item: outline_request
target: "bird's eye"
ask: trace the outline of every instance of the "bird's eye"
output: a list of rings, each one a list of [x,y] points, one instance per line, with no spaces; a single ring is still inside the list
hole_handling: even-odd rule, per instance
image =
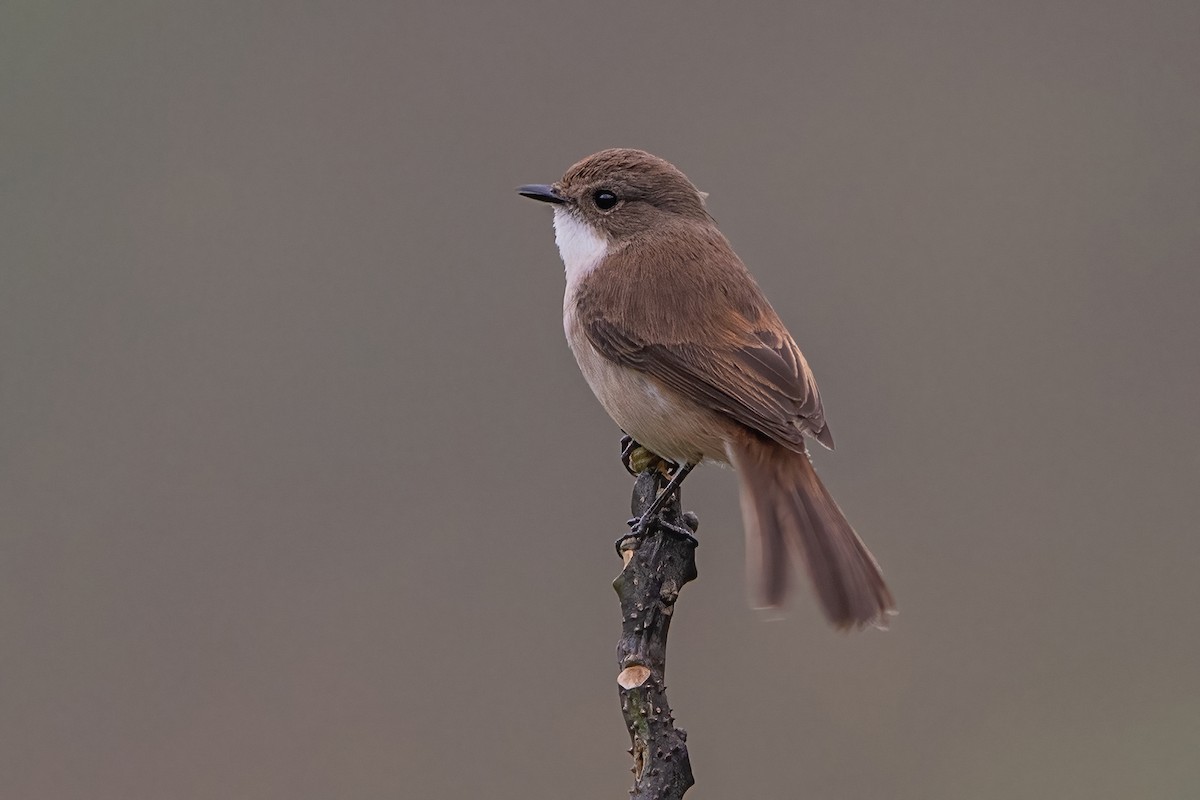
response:
[[[596,206],[601,210],[609,210],[616,206],[618,202],[618,198],[611,190],[599,189],[593,195],[593,200]]]

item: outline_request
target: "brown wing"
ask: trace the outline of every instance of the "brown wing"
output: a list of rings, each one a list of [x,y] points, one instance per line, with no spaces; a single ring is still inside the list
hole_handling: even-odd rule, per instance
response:
[[[824,419],[817,387],[798,349],[790,337],[782,338],[770,331],[754,331],[754,341],[733,349],[717,351],[698,345],[685,343],[667,345],[646,343],[606,319],[593,317],[584,327],[588,340],[602,355],[619,364],[648,373],[676,391],[794,450],[802,451],[805,431],[829,448],[833,447],[832,436]]]

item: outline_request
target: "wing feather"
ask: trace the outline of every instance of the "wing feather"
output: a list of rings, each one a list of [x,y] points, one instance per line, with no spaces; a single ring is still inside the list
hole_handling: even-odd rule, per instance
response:
[[[650,374],[672,389],[794,450],[803,450],[805,433],[832,447],[832,440],[825,422],[818,390],[806,363],[790,337],[777,348],[771,346],[771,333],[755,332],[755,342],[719,350],[689,343],[667,344],[646,342],[604,317],[593,317],[584,323],[584,330],[590,343],[605,357],[617,363]]]

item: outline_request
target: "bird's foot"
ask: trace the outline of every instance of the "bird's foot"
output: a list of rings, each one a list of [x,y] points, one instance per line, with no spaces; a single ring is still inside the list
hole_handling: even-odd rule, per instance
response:
[[[683,539],[695,547],[699,547],[699,540],[693,535],[698,527],[698,519],[694,513],[686,512],[682,515],[683,527],[662,518],[658,513],[652,514],[648,511],[644,516],[630,518],[627,523],[630,528],[630,532],[619,538],[615,543],[616,552],[620,555],[622,551],[622,544],[632,539],[639,540],[643,539],[651,533],[652,529],[656,528],[669,535]]]
[[[661,490],[640,517],[631,518],[628,522],[632,532],[617,541],[616,545],[617,553],[621,554],[621,543],[631,538],[640,539],[645,537],[654,526],[669,534],[685,538],[695,547],[699,544],[693,535],[698,526],[698,518],[692,513],[679,514],[677,508],[681,493],[681,484],[694,467],[694,464],[687,464],[676,468],[667,486]],[[688,529],[664,518],[663,511],[673,499],[676,503],[676,510],[671,516],[684,522]]]

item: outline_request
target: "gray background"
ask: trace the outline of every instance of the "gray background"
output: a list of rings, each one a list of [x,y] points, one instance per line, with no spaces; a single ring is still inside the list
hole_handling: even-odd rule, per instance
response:
[[[722,469],[699,470],[684,497],[701,518],[700,580],[685,591],[673,634],[669,687],[695,759],[696,798],[1186,798],[1200,793],[1199,589],[1200,450],[1200,6],[1193,2],[681,4],[73,3],[5,2],[0,33],[0,797],[15,798],[213,798],[622,797],[630,778],[614,683],[616,536],[622,529],[631,484],[616,460],[617,432],[588,392],[561,337],[562,276],[546,209],[516,197],[513,186],[556,179],[575,159],[607,146],[642,146],[686,170],[804,348],[820,381],[839,451],[816,455],[823,475],[886,569],[902,611],[890,632],[843,636],[828,630],[807,594],[778,622],[747,609],[735,480]]]

